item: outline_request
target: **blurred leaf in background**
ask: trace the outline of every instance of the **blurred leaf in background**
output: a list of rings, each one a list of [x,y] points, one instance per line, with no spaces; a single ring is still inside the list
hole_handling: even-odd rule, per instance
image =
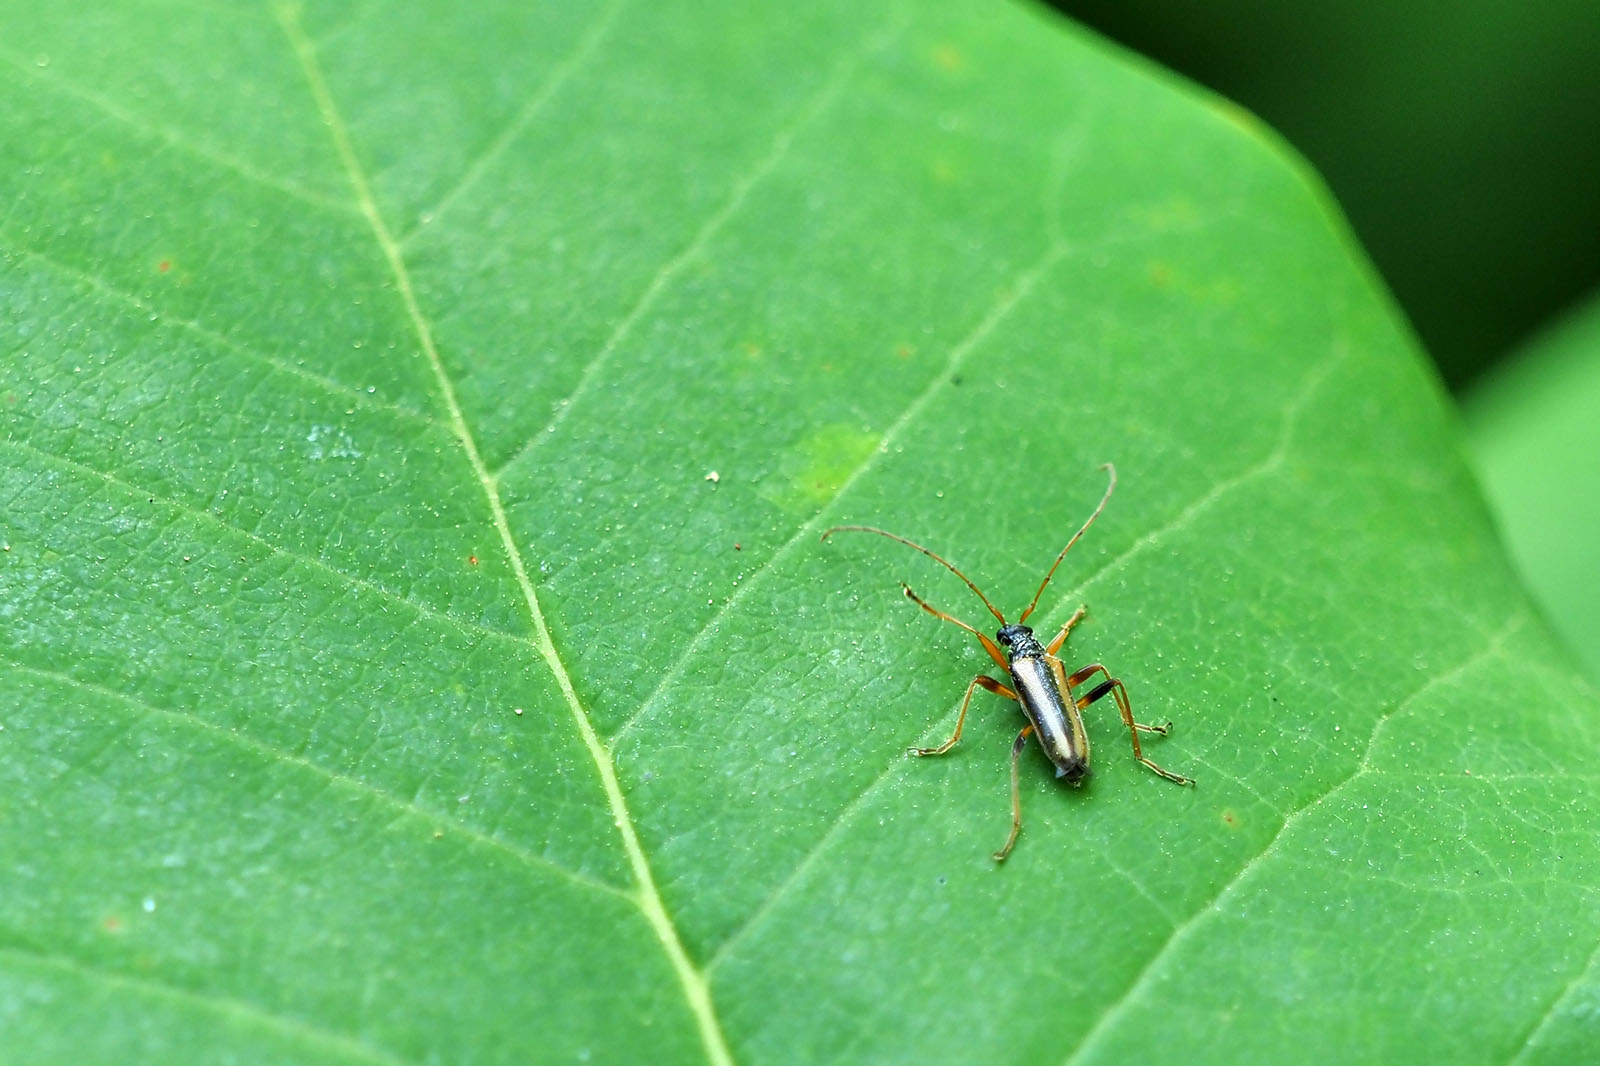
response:
[[[1600,440],[1600,344],[1593,342],[1587,300],[1600,278],[1600,7],[1587,0],[1536,0],[1532,3],[1279,3],[1227,0],[1198,7],[1161,0],[1052,0],[1055,6],[1236,100],[1274,125],[1320,169],[1451,387],[1465,393],[1474,446],[1499,521],[1540,600],[1594,677],[1600,670]]]
[[[1223,0],[1198,5],[1167,0],[1050,0],[1056,7],[1239,102],[1271,124],[1308,157],[1325,178],[1448,382],[1459,390],[1600,282],[1600,6],[1589,0],[1534,0],[1530,2],[1403,0],[1389,3]]]
[[[1524,351],[1475,385],[1464,406],[1471,445],[1490,500],[1498,514],[1513,557],[1555,625],[1574,650],[1592,678],[1600,682],[1600,300],[1596,300],[1527,346]]]

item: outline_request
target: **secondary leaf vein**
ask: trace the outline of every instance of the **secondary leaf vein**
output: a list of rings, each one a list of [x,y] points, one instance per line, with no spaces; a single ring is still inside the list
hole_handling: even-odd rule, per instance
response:
[[[338,569],[320,559],[286,549],[256,534],[227,522],[202,508],[150,491],[124,480],[116,475],[46,451],[20,440],[3,439],[0,445],[43,459],[67,470],[99,478],[109,485],[127,493],[159,503],[177,513],[206,523],[258,546],[275,557],[322,572],[352,589],[363,591],[410,610],[418,616],[451,628],[465,636],[489,638],[526,647],[531,645],[525,638],[488,627],[469,619],[463,619],[406,598],[398,593]]]
[[[39,668],[7,658],[0,658],[9,668],[91,694],[98,699],[116,701],[214,737],[276,764],[296,766],[317,776],[329,785],[342,787],[379,801],[401,814],[421,821],[431,828],[444,825],[477,844],[505,854],[541,872],[553,874],[580,887],[609,895],[630,898],[628,893],[615,886],[594,879],[463,822],[447,812],[434,811],[350,775],[334,771],[311,760],[207,720],[191,712],[157,706],[142,698],[58,671]]]
[[[88,104],[109,118],[140,135],[157,141],[230,171],[253,183],[269,188],[318,209],[348,215],[351,209],[348,204],[327,199],[309,190],[257,169],[244,161],[213,148],[193,141],[177,131],[147,122],[107,97],[51,74],[40,73],[45,68],[7,52],[0,52],[0,60],[37,83]]]
[[[875,466],[879,457],[888,453],[891,444],[938,394],[941,386],[990,335],[1001,322],[1033,291],[1039,280],[1067,254],[1069,246],[1057,244],[1048,248],[1037,260],[1022,270],[964,339],[953,346],[943,368],[931,377],[925,388],[913,398],[880,438],[879,445],[841,482],[828,503],[818,508],[812,518],[800,526],[790,539],[773,552],[765,567],[752,573],[720,606],[661,677],[648,697],[612,736],[613,747],[645,716],[696,655],[704,642],[717,632],[722,619],[740,605],[764,579],[776,571],[778,561],[812,538],[833,503],[842,498],[864,474]]]
[[[1541,1034],[1556,1016],[1559,1009],[1581,985],[1584,977],[1592,971],[1600,960],[1600,944],[1599,942],[1582,965],[1578,968],[1571,979],[1556,996],[1552,998],[1546,1009],[1529,1029],[1526,1036],[1520,1041],[1517,1052],[1508,1062],[1507,1066],[1514,1066],[1526,1060],[1529,1052]]]
[[[148,996],[166,999],[221,1015],[236,1017],[304,1043],[330,1050],[348,1059],[383,1066],[409,1066],[404,1061],[349,1037],[288,1017],[271,1013],[247,1001],[201,993],[194,990],[144,977],[97,968],[64,956],[42,952],[22,945],[0,945],[0,959],[70,974],[83,980],[135,990]]]
[[[593,21],[570,54],[553,68],[549,75],[520,109],[518,113],[481,153],[464,168],[456,184],[436,200],[433,207],[419,213],[419,218],[430,224],[437,221],[466,192],[472,187],[527,127],[566,82],[593,54],[614,24],[624,4],[617,0],[608,9]],[[397,238],[403,248],[425,227],[419,221]]]
[[[799,133],[825,111],[837,98],[866,57],[889,44],[902,28],[896,22],[858,53],[839,63],[812,98],[774,135],[766,154],[735,183],[725,203],[702,223],[685,246],[659,267],[632,306],[579,375],[576,384],[564,399],[559,401],[549,422],[493,473],[498,478],[537,449],[544,440],[548,439],[588,391],[622,342],[689,263],[695,260],[748,199],[749,193],[783,161]]]
[[[238,356],[258,362],[302,380],[346,402],[368,408],[384,410],[408,421],[433,428],[444,429],[434,418],[420,411],[402,406],[241,343],[192,319],[178,318],[138,296],[89,273],[84,272],[41,251],[18,244],[12,234],[0,230],[0,238],[12,253],[31,259],[52,270],[163,323],[180,328],[207,342]]]
[[[1270,452],[1237,474],[1217,483],[1160,526],[1147,532],[1069,591],[1057,602],[1070,602],[1077,599],[1102,578],[1127,564],[1131,559],[1191,524],[1202,511],[1216,504],[1230,492],[1281,467],[1293,444],[1293,428],[1321,385],[1343,358],[1342,350],[1326,364],[1314,367],[1284,410],[1280,431]],[[904,763],[899,760],[889,763],[839,813],[816,843],[788,875],[727,938],[709,960],[707,971],[714,970],[761,922],[797,884],[868,799]],[[747,581],[735,594],[735,598],[749,590],[754,581]],[[780,553],[800,539],[798,534]],[[820,514],[813,524],[820,524]]]
[[[1136,1000],[1166,960],[1201,923],[1217,913],[1224,899],[1234,892],[1272,855],[1279,844],[1303,818],[1369,771],[1371,757],[1385,724],[1433,689],[1449,683],[1499,654],[1505,642],[1527,619],[1520,611],[1509,618],[1498,632],[1488,637],[1483,646],[1454,667],[1429,679],[1375,720],[1361,758],[1346,776],[1291,812],[1273,836],[1255,856],[1245,862],[1212,898],[1197,908],[1187,920],[1174,928],[1160,948],[1156,949],[1125,990],[1099,1017],[1062,1065],[1069,1066],[1080,1061]]]

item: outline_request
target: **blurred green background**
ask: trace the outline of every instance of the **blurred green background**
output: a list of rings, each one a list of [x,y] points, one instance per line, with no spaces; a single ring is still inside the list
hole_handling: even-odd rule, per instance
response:
[[[1394,0],[1390,3],[1218,0],[1199,5],[1171,0],[1048,0],[1064,14],[1235,101],[1277,129],[1324,177],[1449,387],[1462,400],[1467,444],[1510,549],[1540,604],[1592,678],[1600,682],[1600,4],[1592,0]]]

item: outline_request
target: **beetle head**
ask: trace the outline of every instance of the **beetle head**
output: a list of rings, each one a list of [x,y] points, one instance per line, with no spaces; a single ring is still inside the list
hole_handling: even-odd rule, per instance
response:
[[[999,643],[1010,649],[1013,655],[1037,654],[1041,651],[1032,629],[1024,625],[1014,623],[1006,625],[997,632],[996,637]]]

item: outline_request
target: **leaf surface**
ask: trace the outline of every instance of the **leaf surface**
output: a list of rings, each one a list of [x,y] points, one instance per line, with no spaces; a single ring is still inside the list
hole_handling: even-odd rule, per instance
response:
[[[1327,1061],[1565,1062],[1593,1042],[1599,935],[1595,701],[1525,603],[1461,461],[1451,413],[1319,188],[1254,124],[1031,9],[999,5],[473,5],[233,7],[107,2],[83,11],[13,2],[0,41],[4,283],[0,542],[0,1032],[26,1062],[1274,1062],[1313,1045]],[[1096,777],[1071,792],[1033,751],[1021,764],[1026,830],[1004,868],[987,857],[1004,835],[1014,708],[982,691],[960,746],[942,760],[906,760],[904,747],[943,738],[982,651],[899,596],[902,577],[944,610],[981,622],[970,592],[929,560],[879,538],[816,539],[837,521],[881,524],[947,555],[1012,612],[1099,497],[1108,460],[1122,485],[1040,603],[1041,631],[1091,604],[1064,657],[1110,665],[1145,721],[1177,723],[1149,754],[1201,783],[1179,790],[1136,765],[1104,703],[1090,707]]]

